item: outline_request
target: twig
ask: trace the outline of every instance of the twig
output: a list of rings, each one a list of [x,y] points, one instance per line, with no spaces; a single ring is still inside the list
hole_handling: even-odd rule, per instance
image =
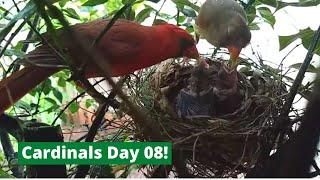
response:
[[[17,157],[12,145],[12,144],[10,140],[8,132],[4,131],[5,130],[0,130],[0,136],[2,147],[3,150],[6,158],[8,162],[10,169],[15,177],[19,178],[23,177],[23,169],[19,166],[12,166],[16,161],[17,163]]]
[[[179,26],[179,21],[180,11],[178,7],[177,8],[177,14],[176,21],[176,25]]]
[[[131,0],[131,1],[124,5],[113,17],[109,22],[107,25],[96,38],[93,42],[92,46],[93,46],[97,45],[102,38],[113,25],[120,16],[124,13],[126,9],[132,6],[132,5],[135,1],[136,0]]]
[[[36,27],[39,21],[39,15],[35,15],[34,19],[32,23],[32,25],[29,21],[28,19],[27,23],[30,27],[30,23],[33,27]],[[30,39],[33,36],[34,32],[32,29],[30,29],[26,37],[26,40]],[[29,43],[25,43],[21,49],[22,52],[26,52],[29,46]],[[19,70],[20,66],[21,65],[16,64],[13,68],[13,70],[11,71],[15,72]]]
[[[100,105],[97,112],[98,113],[95,119],[94,120],[92,125],[89,130],[88,134],[82,137],[87,139],[84,140],[87,142],[93,142],[95,136],[98,130],[98,129],[101,125],[102,121],[104,118],[105,113],[109,106],[108,100],[113,99],[116,95],[117,94],[113,91],[109,94],[108,98],[104,98],[106,99],[105,103],[100,104]],[[85,177],[90,168],[90,166],[88,165],[81,165],[79,166],[78,167],[77,172],[75,176],[75,178]],[[121,78],[117,84],[117,87],[121,85],[122,87],[122,85],[125,80],[125,78],[122,79]]]
[[[197,161],[196,160],[196,156],[195,158],[196,154],[196,145],[200,136],[197,136],[197,137],[194,143],[193,148],[193,162]]]
[[[160,7],[158,11],[157,10],[153,21],[153,23],[154,23],[159,13],[163,7],[166,1],[167,0],[164,0]],[[178,18],[179,18],[179,17],[178,16]],[[178,22],[178,21],[177,20],[177,22]]]
[[[107,109],[108,109],[107,103],[103,103],[105,104],[100,104],[99,109],[98,107],[97,115],[93,122],[92,126],[90,128],[85,140],[85,142],[93,142],[95,136],[101,124]],[[76,172],[75,178],[81,178],[85,177],[87,173],[90,168],[90,165],[81,165],[77,167],[77,174]]]
[[[56,122],[58,119],[69,106],[75,101],[79,98],[83,96],[83,94],[84,96],[86,92],[83,92],[81,93],[74,98],[69,102],[68,103],[59,113],[52,123],[51,126],[54,126]],[[96,82],[93,86],[97,85],[98,84],[103,81],[105,80],[103,79],[101,80]]]
[[[108,99],[97,91],[94,87],[88,80],[83,77],[79,78],[78,81],[80,81],[82,86],[83,86],[85,91],[92,97],[100,104],[105,103],[103,102],[107,102],[110,100]]]
[[[254,0],[249,0],[247,4],[244,5],[244,10],[246,10],[256,1]]]
[[[313,171],[315,172],[311,172],[309,175],[309,178],[313,178],[319,176],[320,175],[320,171]]]
[[[312,163],[312,165],[316,171],[320,171],[320,169],[317,164],[315,160],[313,160]]]
[[[277,68],[277,69],[281,68],[279,67],[282,66],[285,59],[298,47],[303,43],[299,43],[301,44],[298,44],[291,49],[282,59],[279,64]]]
[[[285,117],[288,116],[293,101],[302,82],[303,78],[304,80],[304,75],[306,71],[309,66],[311,61],[316,47],[320,37],[320,26],[319,26],[313,37],[306,56],[301,66],[293,84],[290,89],[290,91],[288,97],[283,106],[282,110],[281,117]]]
[[[245,155],[247,147],[247,143],[248,141],[249,135],[247,135],[245,141],[242,154],[240,159],[238,163],[233,169],[231,172],[235,171],[241,164],[242,161]]]
[[[201,132],[193,134],[189,136],[188,136],[185,138],[181,140],[174,142],[173,146],[179,145],[180,144],[186,141],[195,137],[199,137],[200,136],[211,132],[217,129],[215,128],[211,128],[213,129],[207,129]]]
[[[100,126],[102,122],[103,119],[104,121],[104,116],[108,107],[107,103],[105,103],[100,105],[97,111],[97,115],[93,122],[92,126],[90,128],[87,136],[85,140],[87,142],[93,142],[93,141],[98,129]]]
[[[9,45],[14,38],[26,23],[26,20],[24,20],[15,31],[14,31],[6,42],[6,43],[2,49],[0,53],[0,58],[2,57],[6,50]]]

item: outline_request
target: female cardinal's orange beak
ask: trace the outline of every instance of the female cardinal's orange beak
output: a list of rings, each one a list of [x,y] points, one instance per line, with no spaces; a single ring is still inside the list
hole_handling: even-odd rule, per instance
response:
[[[240,48],[233,46],[229,46],[227,47],[230,54],[230,58],[232,61],[236,61],[238,58],[241,51],[241,48]]]
[[[241,48],[240,48],[233,46],[229,46],[226,48],[228,48],[230,55],[229,66],[231,69],[235,69],[236,68],[238,64],[238,60],[240,52],[241,52]]]

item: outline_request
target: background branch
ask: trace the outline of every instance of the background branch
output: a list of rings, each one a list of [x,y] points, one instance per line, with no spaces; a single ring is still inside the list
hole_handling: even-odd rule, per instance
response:
[[[282,108],[281,118],[282,117],[287,117],[290,111],[293,101],[302,82],[306,71],[309,66],[314,54],[314,51],[318,43],[320,36],[320,26],[319,26],[313,37],[306,56],[303,62],[295,79],[290,89],[287,99],[284,104]]]

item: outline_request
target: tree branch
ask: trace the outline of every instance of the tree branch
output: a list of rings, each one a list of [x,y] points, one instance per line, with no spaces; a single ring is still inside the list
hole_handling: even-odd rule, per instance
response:
[[[293,101],[302,82],[304,78],[305,73],[310,64],[311,61],[314,54],[314,51],[316,47],[320,37],[320,26],[319,26],[313,37],[306,56],[301,66],[293,84],[290,89],[290,91],[288,97],[283,106],[282,110],[281,117],[287,117],[290,111]]]

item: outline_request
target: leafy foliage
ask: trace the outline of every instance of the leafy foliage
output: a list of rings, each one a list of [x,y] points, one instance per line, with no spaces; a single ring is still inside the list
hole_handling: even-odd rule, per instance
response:
[[[11,175],[4,171],[0,168],[0,178],[13,178],[15,177]]]
[[[296,34],[288,36],[281,36],[279,37],[280,49],[281,50],[283,49],[296,40],[300,38],[302,41],[303,46],[307,49],[309,46],[311,42],[313,36],[315,32],[309,28],[301,30]],[[315,51],[316,54],[320,55],[320,45],[319,42],[316,48]]]

